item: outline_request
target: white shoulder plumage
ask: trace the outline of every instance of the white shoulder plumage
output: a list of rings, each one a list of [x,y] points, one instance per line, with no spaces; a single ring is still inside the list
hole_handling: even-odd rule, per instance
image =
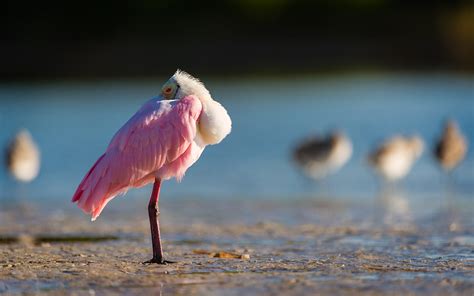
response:
[[[201,115],[199,126],[199,130],[206,144],[214,145],[219,143],[231,132],[231,128],[232,124],[231,119],[226,110],[221,104],[215,101],[211,101],[206,104],[203,104],[203,111]]]

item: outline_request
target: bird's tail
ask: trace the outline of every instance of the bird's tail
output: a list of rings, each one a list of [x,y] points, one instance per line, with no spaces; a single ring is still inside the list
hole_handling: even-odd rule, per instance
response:
[[[91,168],[79,185],[72,199],[72,202],[77,203],[78,207],[82,209],[84,212],[92,215],[92,222],[98,217],[105,206],[112,198],[116,196],[119,192],[110,192],[110,182],[108,174],[109,168],[107,161],[105,161],[106,154],[103,154]]]

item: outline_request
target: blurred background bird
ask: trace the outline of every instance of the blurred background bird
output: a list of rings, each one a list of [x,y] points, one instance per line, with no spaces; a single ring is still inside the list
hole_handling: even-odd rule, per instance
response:
[[[21,129],[15,136],[8,145],[6,151],[6,161],[7,169],[12,176],[18,181],[25,182],[30,182],[36,178],[40,169],[40,152],[30,133],[25,129]]]
[[[338,171],[350,158],[352,154],[352,145],[351,140],[343,133],[338,131],[336,132],[332,132],[325,136],[315,136],[311,137],[300,144],[294,149],[293,156],[296,163],[307,176],[315,180],[320,180]]]
[[[447,172],[454,170],[462,161],[466,155],[468,148],[468,144],[466,139],[460,130],[457,123],[452,120],[448,120],[445,124],[444,129],[442,133],[435,146],[434,154],[440,166]]]
[[[392,182],[401,179],[407,175],[415,162],[422,154],[424,147],[423,141],[420,137],[416,136],[407,137],[403,136],[394,136],[383,143],[369,155],[369,163],[375,170],[379,174],[386,180]]]

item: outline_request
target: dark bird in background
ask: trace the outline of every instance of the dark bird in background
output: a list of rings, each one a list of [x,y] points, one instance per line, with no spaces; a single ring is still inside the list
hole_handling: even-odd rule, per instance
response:
[[[443,132],[437,142],[434,150],[434,154],[437,160],[440,165],[445,171],[449,172],[456,168],[462,161],[466,155],[468,148],[468,144],[466,138],[462,134],[456,122],[452,120],[448,120],[445,124]]]
[[[333,132],[326,136],[315,136],[308,139],[296,147],[293,153],[293,157],[296,163],[308,177],[317,180],[323,179],[327,176],[336,172],[349,160],[352,154],[352,144],[349,138],[345,136],[342,132]]]

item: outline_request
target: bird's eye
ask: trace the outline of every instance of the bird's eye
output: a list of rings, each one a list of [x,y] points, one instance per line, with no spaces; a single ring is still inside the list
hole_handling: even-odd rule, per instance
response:
[[[179,84],[175,81],[170,80],[162,86],[161,91],[161,95],[167,98],[167,99],[171,99],[175,97],[177,93],[179,88]]]

